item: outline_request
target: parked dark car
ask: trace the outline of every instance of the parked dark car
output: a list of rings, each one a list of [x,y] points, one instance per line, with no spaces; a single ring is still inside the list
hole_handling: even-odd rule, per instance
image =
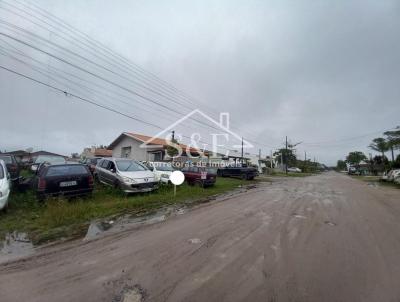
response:
[[[182,171],[188,184],[193,185],[197,185],[203,187],[211,186],[215,184],[217,175],[217,170],[212,168],[204,167],[200,167],[194,166],[192,167],[186,167],[182,169]]]
[[[252,167],[242,166],[227,166],[229,167],[219,168],[218,171],[218,176],[227,177],[237,177],[248,180],[251,180],[258,176],[259,174],[256,168]]]
[[[34,184],[37,194],[39,200],[42,200],[49,196],[56,196],[60,195],[65,196],[79,196],[91,194],[93,190],[94,184],[93,176],[86,165],[82,164],[57,164],[55,165],[43,165],[39,171],[35,179]]]
[[[11,177],[11,181],[14,183],[19,181],[20,173],[20,168],[14,156],[15,155],[7,154],[0,154],[0,159],[4,161],[7,167],[8,172],[9,172]]]
[[[94,174],[96,166],[98,162],[99,161],[103,158],[101,157],[96,157],[92,158],[89,158],[85,159],[82,163],[87,165],[92,174]]]

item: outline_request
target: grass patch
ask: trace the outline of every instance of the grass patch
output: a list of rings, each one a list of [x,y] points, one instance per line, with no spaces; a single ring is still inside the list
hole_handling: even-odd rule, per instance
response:
[[[96,188],[91,197],[68,200],[61,198],[52,198],[43,203],[37,202],[34,192],[28,191],[23,193],[13,192],[10,198],[9,212],[0,214],[0,238],[4,238],[5,234],[13,231],[26,232],[35,244],[64,237],[68,238],[82,235],[86,230],[90,221],[97,218],[114,217],[126,214],[138,215],[148,213],[164,206],[194,202],[216,194],[223,193],[244,184],[252,183],[244,180],[229,178],[218,178],[215,186],[207,188],[193,187],[186,184],[177,187],[177,196],[173,197],[173,186],[162,186],[159,190],[152,192],[127,195],[110,187],[97,184]]]
[[[379,176],[361,176],[351,175],[352,178],[369,183],[379,185],[377,186],[390,187],[400,189],[400,184],[397,184],[393,182],[383,181],[381,181]]]

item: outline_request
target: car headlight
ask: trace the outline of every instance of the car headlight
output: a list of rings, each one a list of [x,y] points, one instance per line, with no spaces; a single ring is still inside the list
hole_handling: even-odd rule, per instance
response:
[[[132,184],[137,182],[133,179],[128,177],[123,176],[122,179],[124,183]]]
[[[169,178],[169,175],[167,174],[161,174],[161,177],[164,178]]]

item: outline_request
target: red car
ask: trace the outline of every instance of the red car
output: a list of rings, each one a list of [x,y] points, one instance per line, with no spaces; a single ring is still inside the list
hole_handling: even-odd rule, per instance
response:
[[[195,166],[191,167],[186,167],[182,169],[182,171],[188,184],[193,185],[198,185],[202,187],[205,187],[214,185],[216,181],[217,174],[217,170],[212,168],[204,167],[198,167]]]

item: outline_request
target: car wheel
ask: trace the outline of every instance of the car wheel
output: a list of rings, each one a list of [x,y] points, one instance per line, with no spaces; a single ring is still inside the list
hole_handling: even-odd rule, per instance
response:
[[[121,187],[120,183],[118,180],[114,182],[114,188],[116,189],[120,189]]]
[[[9,205],[8,200],[4,207],[2,211],[5,213],[9,212],[8,211],[8,209]]]
[[[246,174],[242,174],[241,177],[242,180],[247,180],[248,178]]]
[[[195,181],[194,184],[194,186],[203,188],[204,186],[203,182],[198,180],[199,181]]]

